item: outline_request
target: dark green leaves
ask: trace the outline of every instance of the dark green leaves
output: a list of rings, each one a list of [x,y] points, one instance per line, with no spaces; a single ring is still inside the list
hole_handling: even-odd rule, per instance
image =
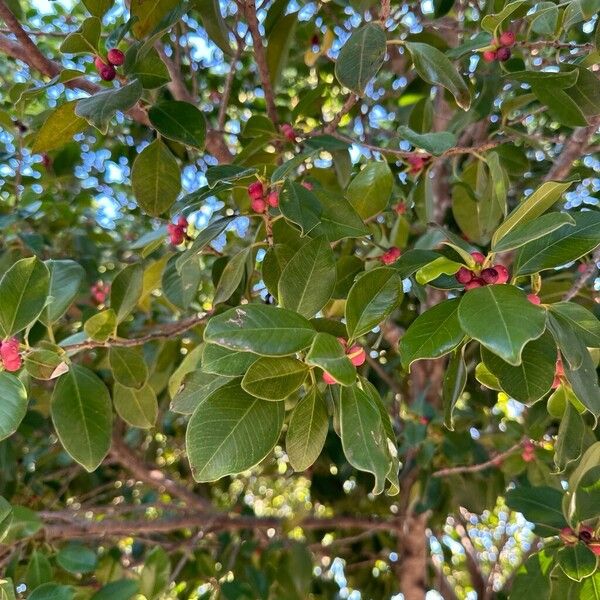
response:
[[[451,351],[459,345],[464,338],[464,334],[459,323],[458,312],[460,300],[455,299],[440,303],[421,314],[411,324],[401,340],[400,345],[400,354],[403,365],[408,368],[415,360],[437,358]]]
[[[463,79],[457,72],[454,66],[448,58],[436,48],[427,44],[416,42],[405,42],[405,46],[412,56],[414,67],[421,78],[432,85],[440,85],[448,90],[454,97],[458,105],[464,110],[468,110],[470,106],[471,100],[469,91]]]
[[[75,134],[84,130],[87,126],[86,120],[80,117],[75,114],[76,105],[76,101],[71,101],[63,104],[51,112],[38,132],[35,138],[31,149],[33,153],[38,153],[47,152],[59,148],[71,140]]]
[[[179,101],[166,101],[151,107],[149,111],[148,116],[153,126],[164,136],[168,138],[199,149],[203,149],[206,132],[206,126],[203,114],[194,106],[190,103]]]
[[[72,574],[88,573],[94,570],[96,566],[97,560],[96,554],[91,550],[79,544],[71,543],[63,547],[57,555],[56,561],[60,567]]]
[[[370,161],[365,166],[354,178],[351,182],[346,192],[347,198],[362,219],[366,219],[379,213],[387,207],[393,189],[394,179],[387,162],[377,161]]]
[[[388,316],[401,302],[403,295],[402,281],[397,271],[389,268],[378,268],[370,271],[361,276],[352,287],[348,295],[345,312],[348,334],[351,339],[355,339],[371,330]]]
[[[133,165],[132,174],[132,183],[134,194],[139,205],[143,211],[152,216],[159,216],[169,208],[177,198],[181,189],[180,173],[177,161],[162,141],[157,139],[144,149],[137,157]]]
[[[562,494],[558,489],[547,487],[530,487],[520,486],[511,490],[506,493],[506,501],[509,508],[523,513],[526,519],[542,527],[544,531],[539,531],[540,535],[545,535],[545,531],[551,531],[551,535],[556,534],[559,529],[566,526],[566,522],[561,509]]]
[[[362,95],[368,83],[377,73],[382,66],[386,51],[386,37],[382,28],[378,24],[369,23],[353,33],[340,51],[335,68],[336,77],[340,83],[358,94]]]
[[[107,454],[110,447],[112,428],[112,411],[109,393],[103,382],[89,369],[73,364],[68,373],[59,378],[52,397],[51,412],[55,430],[63,446],[73,459],[90,472],[96,469]]]
[[[85,274],[84,270],[77,262],[70,260],[49,260],[45,262],[50,274],[49,291],[50,301],[40,316],[40,320],[46,324],[51,324],[58,320],[66,311],[75,298],[83,281]]]
[[[278,440],[284,417],[284,402],[270,402],[252,397],[240,388],[234,389],[228,388],[224,398],[219,390],[198,406],[189,423],[186,435],[186,447],[194,479],[199,482],[216,480],[227,475],[238,473],[253,467],[266,457]]]
[[[306,364],[292,357],[261,357],[251,365],[242,380],[241,385],[244,390],[253,396],[266,400],[276,401],[285,399],[300,387],[304,381],[308,372]]]
[[[136,306],[141,295],[143,287],[143,267],[140,263],[127,266],[119,272],[112,283],[110,297],[111,308],[115,313],[117,322],[123,321]]]
[[[576,544],[562,548],[557,554],[557,562],[565,574],[571,579],[576,581],[580,581],[589,576],[595,571],[597,564],[597,556],[584,543],[578,542]]]
[[[19,260],[6,272],[0,281],[0,338],[4,339],[10,337],[33,324],[43,310],[48,295],[50,275],[46,265],[34,257]]]
[[[416,147],[424,150],[433,155],[438,156],[456,145],[457,141],[456,136],[450,132],[442,132],[426,133],[420,134],[405,126],[400,126],[397,132],[398,136],[406,140]]]
[[[343,385],[350,385],[354,383],[356,379],[356,370],[347,356],[339,340],[332,335],[320,332],[316,335],[309,351],[306,356],[306,360],[307,364],[319,367],[328,373],[339,383]]]
[[[296,225],[301,229],[303,236],[309,233],[321,223],[319,218],[322,212],[322,208],[315,194],[295,182],[288,180],[285,184],[280,195],[280,210],[284,217]]]
[[[12,435],[17,429],[25,415],[27,410],[27,392],[22,382],[13,374],[6,372],[0,372],[0,396],[1,400],[0,409],[0,441]]]
[[[458,312],[459,321],[464,332],[510,364],[516,366],[521,363],[521,353],[526,343],[541,336],[545,328],[546,318],[544,310],[528,301],[524,292],[511,285],[491,285],[468,291],[461,300]]]
[[[146,429],[151,427],[155,424],[158,412],[158,407],[156,395],[152,387],[148,383],[139,389],[127,387],[116,381],[113,391],[113,398],[115,409],[120,417],[131,426]]]
[[[148,371],[142,354],[138,349],[114,346],[109,349],[109,361],[115,380],[126,387],[140,389],[145,383],[148,376]]]
[[[229,310],[214,317],[209,321],[204,335],[205,341],[217,344],[233,350],[246,351],[266,356],[281,356],[293,354],[309,346],[315,334],[314,330],[309,322],[303,317],[292,311],[264,305],[245,305]]]
[[[325,306],[332,296],[336,281],[335,259],[328,240],[325,236],[320,236],[309,241],[301,247],[287,263],[282,272],[278,284],[278,298],[281,305],[286,308],[293,310],[306,317],[312,317]]]

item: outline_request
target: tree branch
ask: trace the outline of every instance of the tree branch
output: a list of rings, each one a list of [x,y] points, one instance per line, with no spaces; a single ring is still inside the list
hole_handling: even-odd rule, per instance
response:
[[[522,442],[520,442],[515,444],[505,451],[497,454],[489,460],[478,464],[445,468],[432,473],[431,477],[442,477],[464,473],[470,473],[482,471],[488,468],[497,466],[506,458],[521,448]]]

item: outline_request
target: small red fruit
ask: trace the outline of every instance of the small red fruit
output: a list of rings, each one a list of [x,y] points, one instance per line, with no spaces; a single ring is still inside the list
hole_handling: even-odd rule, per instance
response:
[[[264,195],[264,187],[262,181],[258,181],[249,185],[247,190],[250,198],[254,200],[262,199]]]
[[[485,50],[482,54],[483,60],[486,62],[493,62],[497,59],[497,54],[495,50]]]
[[[495,268],[489,268],[483,269],[481,273],[481,277],[486,284],[494,284],[498,282],[499,277],[498,273]]]
[[[108,296],[111,287],[100,280],[92,285],[90,290],[92,298],[96,304],[104,304]]]
[[[332,385],[337,383],[336,381],[328,372],[324,371],[323,374],[322,378],[325,383],[329,385]]]
[[[405,203],[403,202],[398,202],[393,208],[395,212],[399,215],[403,215],[407,212],[407,208]]]
[[[107,59],[110,64],[116,66],[121,66],[125,60],[125,56],[123,52],[118,49],[114,48],[109,50],[107,54]]]
[[[497,57],[499,61],[504,62],[510,59],[511,55],[511,51],[510,48],[506,47],[502,46],[504,47],[499,48],[497,52]]]
[[[99,56],[94,57],[94,64],[97,71],[100,72],[102,68],[106,66],[106,62]]]
[[[580,526],[578,535],[579,539],[585,543],[589,543],[593,538],[594,534],[594,530],[588,526],[583,525]]]
[[[501,46],[508,47],[512,46],[515,42],[515,36],[514,32],[510,31],[506,31],[501,34],[501,35],[499,39],[499,42]]]
[[[484,281],[480,278],[475,276],[472,280],[465,284],[465,290],[469,290],[485,286],[486,285]]]
[[[380,259],[383,264],[388,265],[393,264],[400,257],[401,253],[400,249],[396,247],[393,247],[388,250],[382,255],[381,255]]]
[[[263,213],[266,211],[267,205],[266,201],[261,197],[262,198],[256,198],[252,199],[251,203],[251,207],[254,212],[259,213]]]
[[[111,81],[115,79],[116,75],[116,71],[113,65],[104,65],[99,71],[100,78],[106,81]]]
[[[281,125],[280,129],[284,136],[290,141],[295,142],[296,140],[296,134],[293,128],[290,124],[286,123],[282,125]]]
[[[507,268],[504,265],[498,264],[493,267],[498,274],[498,278],[496,282],[498,284],[503,284],[507,282],[510,278],[510,274]]]
[[[310,191],[312,191],[314,186],[313,187],[312,183],[305,181],[304,180],[301,184],[304,188]]]
[[[541,300],[538,295],[534,294],[529,294],[528,293],[527,298],[532,304],[539,305],[541,304]]]
[[[474,276],[473,272],[465,267],[461,267],[455,275],[455,279],[462,284],[467,284],[472,280]]]
[[[427,155],[417,154],[419,155],[411,155],[407,157],[407,161],[409,165],[409,174],[415,175],[419,173],[427,163],[430,157]]]
[[[182,244],[185,239],[185,230],[177,225],[170,222],[167,226],[168,233],[169,235],[170,243],[175,246]]]
[[[560,530],[559,536],[561,540],[564,544],[574,544],[578,542],[578,537],[576,533],[569,527],[565,527]]]
[[[19,351],[19,341],[14,337],[3,341],[0,346],[0,356],[4,370],[11,372],[17,371],[21,368],[22,360]]]
[[[351,347],[346,353],[348,357],[354,366],[361,366],[366,360],[366,353],[364,349],[360,345],[356,344]]]
[[[476,251],[470,253],[471,256],[477,264],[482,264],[485,262],[485,258],[487,258],[480,252]]]
[[[179,228],[186,229],[188,224],[186,217],[182,215],[178,218],[177,223],[176,223]]]
[[[279,203],[279,195],[277,191],[273,190],[274,191],[271,191],[267,197],[267,202],[269,206],[274,207],[278,207]]]
[[[589,544],[588,543],[588,547],[596,556],[600,556],[600,541],[594,541]]]

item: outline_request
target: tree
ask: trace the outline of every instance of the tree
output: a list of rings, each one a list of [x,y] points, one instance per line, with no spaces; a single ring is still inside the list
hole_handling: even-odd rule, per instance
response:
[[[599,362],[600,328],[596,278],[600,255],[600,219],[595,138],[600,122],[597,0],[415,3],[253,1],[85,0],[72,6],[0,0],[3,93],[0,288],[0,530],[1,598],[88,598],[336,598],[358,589],[364,598],[422,599],[432,589],[446,598],[600,598],[600,522]]]

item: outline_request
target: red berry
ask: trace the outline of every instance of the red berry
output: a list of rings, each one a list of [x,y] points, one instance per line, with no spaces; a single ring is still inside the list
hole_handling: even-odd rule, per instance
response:
[[[589,544],[588,547],[596,556],[600,556],[600,542],[594,541]]]
[[[48,154],[44,153],[43,155],[42,153],[42,162],[43,166],[47,169],[51,168],[52,164],[52,160],[50,156]]]
[[[177,221],[177,226],[182,229],[186,229],[188,224],[186,217],[182,215],[182,216],[179,217]]]
[[[114,48],[109,50],[107,54],[107,59],[110,64],[116,66],[121,66],[125,60],[125,56],[123,52],[118,49]]]
[[[262,181],[258,181],[253,183],[248,186],[248,194],[251,199],[254,200],[262,199],[264,195],[264,187]]]
[[[510,274],[507,268],[504,265],[498,264],[493,267],[498,274],[498,278],[496,282],[498,284],[502,284],[507,282],[510,278]]]
[[[98,281],[91,286],[90,291],[93,300],[98,304],[103,304],[106,300],[108,296],[110,290],[110,286],[101,281]]]
[[[472,280],[474,276],[473,272],[465,267],[461,267],[455,275],[457,281],[462,284],[467,284]]]
[[[277,191],[273,190],[274,191],[271,191],[267,197],[267,202],[269,206],[274,207],[278,207],[279,203],[279,195]]]
[[[480,278],[476,277],[472,279],[472,280],[465,284],[465,290],[469,290],[485,286],[486,285],[484,281]]]
[[[399,215],[403,215],[407,212],[407,208],[405,203],[403,202],[398,202],[393,208],[394,211]]]
[[[325,383],[329,385],[332,385],[337,383],[336,381],[328,372],[324,371],[323,374],[322,378]]]
[[[346,353],[348,357],[354,366],[361,366],[366,360],[366,353],[364,349],[360,345],[356,344],[351,347]]]
[[[578,265],[577,270],[580,273],[586,273],[588,269],[588,265],[586,263],[582,263]]]
[[[110,81],[114,80],[116,76],[116,71],[113,65],[104,65],[99,71],[100,78],[106,81]]]
[[[499,39],[499,44],[502,46],[508,47],[512,46],[515,42],[515,36],[514,32],[510,31],[506,31],[501,34],[501,35]]]
[[[21,367],[22,361],[19,351],[19,341],[13,337],[2,342],[0,346],[0,356],[4,369],[10,372],[18,371]]]
[[[481,277],[486,284],[494,284],[498,282],[499,277],[498,273],[495,268],[487,268],[482,270]]]
[[[296,138],[296,134],[293,128],[290,124],[284,123],[286,124],[281,125],[280,129],[284,136],[290,141],[295,142]]]
[[[383,254],[380,258],[381,262],[386,265],[392,264],[400,257],[401,253],[400,249],[396,247],[392,247]]]
[[[423,425],[427,425],[429,424],[429,420],[428,418],[424,416],[420,416],[419,419],[419,423]]]
[[[531,462],[535,460],[535,454],[534,450],[530,450],[526,449],[522,451],[522,459],[526,462]]]
[[[593,538],[594,534],[594,530],[591,527],[583,525],[581,526],[580,526],[578,535],[579,539],[585,543],[586,543],[590,542]]]
[[[529,294],[528,293],[527,298],[532,304],[539,305],[541,304],[541,300],[538,295],[534,294]]]
[[[310,191],[312,191],[314,186],[309,182],[305,181],[300,184],[304,187],[304,188]]]
[[[407,157],[407,161],[410,167],[409,169],[409,173],[415,175],[419,173],[423,168],[429,160],[429,155],[417,154],[419,155],[411,155]]]
[[[318,34],[313,34],[313,35],[311,38],[311,46],[319,46],[320,44],[320,40]]]
[[[483,60],[486,62],[493,62],[497,59],[497,54],[495,50],[487,50],[482,53]]]
[[[502,46],[504,47],[499,48],[497,52],[497,57],[499,61],[504,62],[510,59],[511,55],[511,51],[510,48],[506,47]]]
[[[251,207],[254,212],[259,213],[264,213],[267,207],[267,205],[264,199],[260,198],[256,198],[251,200]]]
[[[469,253],[471,256],[477,264],[482,264],[485,262],[485,258],[486,258],[483,254],[477,251]]]
[[[575,544],[578,540],[577,534],[569,527],[565,527],[560,530],[559,536],[561,540],[565,544]]]
[[[167,227],[171,244],[175,246],[179,245],[184,242],[185,236],[185,230],[181,227],[172,223],[168,223]]]
[[[97,71],[99,72],[101,71],[103,67],[107,66],[107,64],[100,56],[96,56],[94,60],[94,64]]]

